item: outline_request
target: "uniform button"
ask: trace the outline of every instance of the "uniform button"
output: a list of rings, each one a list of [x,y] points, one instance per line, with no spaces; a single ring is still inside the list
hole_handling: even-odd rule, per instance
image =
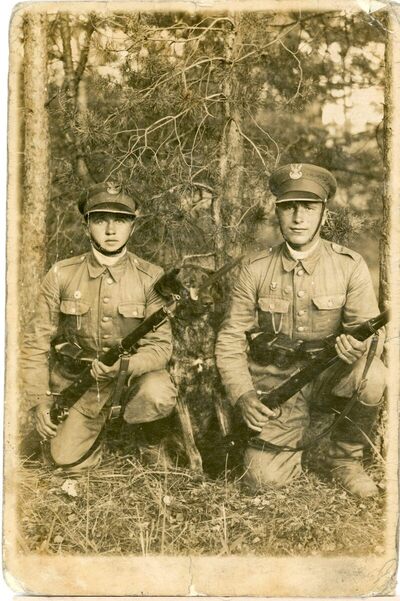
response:
[[[301,298],[304,297],[305,293],[305,291],[301,290],[297,292],[297,296]]]
[[[106,282],[108,283],[106,284],[111,284],[113,283],[113,279],[109,277],[110,278],[107,278]]]
[[[305,331],[305,327],[303,326],[298,326],[297,329],[297,331],[301,332]]]
[[[105,322],[109,321],[110,317],[104,316],[102,319],[103,322]]]
[[[297,271],[297,275],[300,276],[304,275],[304,271],[303,269],[300,269]]]
[[[305,310],[299,310],[297,314],[299,316],[301,316],[305,314]]]
[[[80,261],[84,261],[85,257],[86,256],[81,256]]]
[[[138,311],[136,310],[135,309],[132,313],[133,316],[137,316],[138,315]]]
[[[273,309],[274,308],[274,304],[272,303],[269,305],[269,309]],[[133,313],[135,314],[138,312]]]
[[[103,302],[107,304],[109,301],[110,300],[109,297],[104,297],[103,300]]]
[[[291,288],[289,287],[285,287],[284,292],[287,294],[291,292]]]

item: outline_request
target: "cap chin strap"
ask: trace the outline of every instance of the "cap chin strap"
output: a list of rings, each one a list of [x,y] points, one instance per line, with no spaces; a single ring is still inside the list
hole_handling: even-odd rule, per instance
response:
[[[115,256],[121,253],[126,246],[127,242],[120,247],[116,250],[112,251],[109,251],[105,249],[99,244],[90,236],[91,243],[94,248],[100,253],[105,256],[110,257],[111,257]]]
[[[315,238],[319,232],[321,227],[323,218],[325,213],[326,206],[325,202],[322,206],[322,209],[318,224],[313,234],[309,240],[305,243],[308,244],[314,241]],[[294,250],[296,250],[297,249],[288,242],[288,241],[285,242]]]

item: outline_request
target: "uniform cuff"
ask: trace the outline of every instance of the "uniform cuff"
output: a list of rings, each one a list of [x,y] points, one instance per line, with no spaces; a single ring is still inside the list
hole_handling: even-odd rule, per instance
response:
[[[53,398],[50,392],[49,391],[44,393],[38,394],[32,394],[27,396],[28,410],[32,409],[39,405],[48,403],[52,403],[53,399]]]

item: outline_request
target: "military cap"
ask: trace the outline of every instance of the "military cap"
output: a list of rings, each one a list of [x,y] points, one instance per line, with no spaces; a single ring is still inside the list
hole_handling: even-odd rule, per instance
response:
[[[327,203],[326,202],[335,195],[337,185],[335,177],[326,169],[313,164],[299,163],[292,163],[278,168],[270,176],[269,183],[271,191],[276,197],[276,204],[291,201],[310,201]]]
[[[79,201],[78,206],[80,212],[84,215],[95,212],[105,212],[116,213],[135,216],[136,204],[132,198],[122,191],[121,186],[110,182],[97,184],[88,189]]]

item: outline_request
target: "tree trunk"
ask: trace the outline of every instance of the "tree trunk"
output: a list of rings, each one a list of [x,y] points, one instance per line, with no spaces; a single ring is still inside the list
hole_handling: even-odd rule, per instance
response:
[[[231,247],[230,243],[234,234],[232,228],[239,218],[241,210],[244,150],[241,129],[242,117],[238,105],[240,94],[240,88],[233,61],[237,58],[241,45],[241,37],[240,32],[241,20],[240,15],[234,15],[232,19],[235,25],[227,37],[226,44],[227,74],[223,84],[222,89],[225,99],[224,109],[225,113],[225,124],[221,138],[219,167],[220,171],[220,177],[219,194],[214,198],[212,207],[214,222],[216,226],[215,246],[216,256],[216,268],[221,267],[225,260],[226,255],[233,251],[239,254],[241,249]],[[225,228],[225,236],[222,224]]]
[[[95,183],[90,173],[86,162],[83,148],[80,140],[75,128],[75,123],[81,121],[81,124],[86,120],[86,105],[85,90],[81,91],[82,78],[87,64],[89,54],[91,37],[94,30],[91,19],[89,19],[86,29],[86,35],[76,71],[74,69],[71,41],[70,17],[69,13],[62,13],[60,16],[60,30],[63,47],[63,59],[65,79],[64,84],[69,101],[69,112],[68,119],[71,124],[69,135],[74,147],[75,153],[75,170],[77,174],[87,187]]]
[[[382,231],[380,251],[380,277],[379,302],[381,311],[390,305],[390,300],[398,298],[392,287],[397,283],[391,281],[391,275],[395,270],[398,261],[394,237],[395,229],[398,238],[398,230],[399,216],[398,212],[399,192],[399,183],[398,166],[400,162],[400,143],[399,139],[400,123],[400,114],[395,105],[400,97],[400,26],[395,15],[390,12],[387,17],[389,22],[385,58],[385,95],[384,118],[384,181]]]
[[[22,204],[21,225],[21,304],[24,322],[30,317],[34,310],[32,294],[39,289],[40,282],[43,278],[46,249],[46,217],[48,204],[50,180],[49,169],[49,139],[48,116],[45,106],[47,99],[47,15],[32,11],[26,18],[24,25],[25,44],[24,67],[25,150],[24,155],[24,196]]]

